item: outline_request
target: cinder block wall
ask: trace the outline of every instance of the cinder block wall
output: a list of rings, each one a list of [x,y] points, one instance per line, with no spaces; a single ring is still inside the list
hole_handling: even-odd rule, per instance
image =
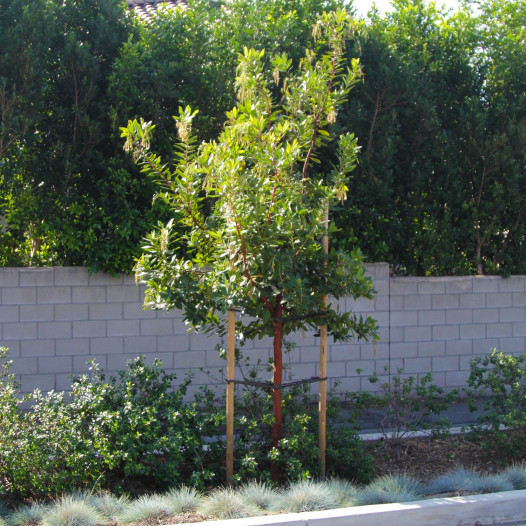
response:
[[[87,360],[94,360],[107,372],[125,368],[126,361],[143,353],[149,362],[159,357],[167,370],[176,372],[181,380],[190,369],[194,372],[194,389],[203,384],[216,384],[221,390],[224,363],[214,347],[221,342],[219,338],[189,333],[178,312],[145,311],[142,307],[144,289],[135,285],[133,276],[112,277],[104,274],[89,275],[86,268],[0,268],[0,346],[9,347],[14,371],[21,378],[24,390],[69,390],[70,375],[88,371]],[[369,264],[368,270],[378,292],[374,300],[342,300],[340,306],[378,319],[381,339],[377,346],[363,342],[341,343],[329,342],[328,376],[344,390],[373,390],[366,377],[375,370],[380,373],[390,365],[392,373],[401,367],[406,375],[433,373],[435,383],[450,388],[464,385],[473,356],[487,354],[493,346],[512,353],[525,353],[526,333],[526,277],[390,278],[387,263]],[[284,361],[292,366],[295,380],[318,375],[319,339],[308,333],[297,333],[290,339],[298,346]],[[244,352],[253,364],[259,359],[265,364],[271,355],[272,341],[266,338],[245,344]],[[210,371],[211,377],[199,368]]]

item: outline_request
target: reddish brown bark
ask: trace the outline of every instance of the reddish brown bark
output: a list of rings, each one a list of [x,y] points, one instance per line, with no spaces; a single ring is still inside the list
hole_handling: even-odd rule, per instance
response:
[[[274,357],[274,373],[273,382],[275,386],[282,384],[283,369],[282,360],[282,341],[283,331],[282,310],[281,298],[278,297],[276,306],[274,310],[274,343],[273,347]],[[281,389],[273,389],[273,403],[274,421],[272,433],[273,443],[273,448],[278,448],[282,435],[282,418]],[[280,482],[280,474],[279,467],[275,462],[271,462],[271,477],[274,482]]]

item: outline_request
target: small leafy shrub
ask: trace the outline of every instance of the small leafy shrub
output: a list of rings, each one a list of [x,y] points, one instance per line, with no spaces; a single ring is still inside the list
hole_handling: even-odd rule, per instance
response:
[[[524,433],[526,429],[526,353],[518,356],[507,354],[494,348],[490,354],[483,357],[477,357],[471,362],[467,393],[470,408],[473,412],[482,404],[483,413],[477,418],[477,425],[471,427],[471,436],[481,441],[483,446],[488,447],[501,446],[505,448],[513,455],[519,455],[526,450],[526,444],[524,440]]]
[[[403,375],[403,369],[398,369],[397,374],[392,376],[389,381],[382,382],[376,372],[368,377],[369,382],[380,387],[381,391],[380,395],[363,394],[359,393],[354,396],[354,401],[358,408],[373,405],[385,408],[385,415],[381,422],[381,431],[385,439],[396,445],[407,434],[416,431],[429,431],[433,434],[447,433],[451,427],[448,419],[440,416],[456,398],[458,391],[455,390],[447,393],[441,388],[432,383],[433,378],[431,373],[419,377]],[[390,367],[386,366],[385,373],[389,372]]]
[[[2,432],[0,436],[0,478],[3,482],[0,491],[12,500],[50,498],[62,493],[85,489],[96,490],[111,488],[114,492],[167,489],[188,480],[194,485],[202,486],[214,475],[205,459],[204,440],[207,418],[213,418],[213,413],[202,413],[197,403],[182,402],[191,378],[174,387],[175,376],[165,373],[159,360],[147,366],[142,356],[130,362],[127,369],[107,378],[97,365],[91,364],[91,374],[73,380],[70,400],[66,401],[64,393],[51,392],[45,395],[37,390],[25,398],[18,396],[18,385],[9,371],[10,363],[6,358],[7,351],[2,349],[0,355],[0,421]],[[31,403],[29,411],[20,411],[22,401]]]

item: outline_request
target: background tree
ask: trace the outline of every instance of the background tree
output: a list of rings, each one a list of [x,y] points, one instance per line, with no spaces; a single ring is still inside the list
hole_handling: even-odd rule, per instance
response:
[[[372,297],[372,281],[366,279],[360,252],[331,251],[327,258],[321,246],[326,204],[345,198],[347,174],[354,168],[357,148],[353,134],[340,135],[338,154],[331,172],[317,170],[317,149],[331,140],[330,125],[335,121],[339,105],[360,75],[359,61],[352,61],[352,68],[345,73],[342,61],[345,39],[354,26],[344,10],[330,15],[323,15],[316,27],[326,51],[318,60],[311,50],[301,62],[297,73],[293,73],[292,62],[286,55],[278,55],[272,61],[274,68],[272,80],[267,79],[262,61],[263,51],[245,50],[238,67],[237,85],[239,102],[228,114],[225,128],[216,141],[204,143],[194,151],[190,125],[196,113],[187,108],[176,119],[180,144],[177,149],[178,164],[172,171],[157,154],[149,153],[151,123],[132,121],[123,131],[127,149],[132,150],[143,170],[158,181],[162,189],[159,194],[173,210],[174,218],[151,234],[136,268],[138,278],[147,283],[146,304],[155,308],[180,308],[185,319],[198,330],[224,332],[220,314],[235,308],[243,313],[237,328],[238,338],[273,336],[274,396],[273,459],[278,459],[281,431],[282,342],[284,336],[301,328],[316,328],[327,321],[330,333],[337,339],[376,337],[374,320],[359,318],[350,312],[339,312],[337,305],[323,306],[322,294],[330,294],[336,299],[346,295]],[[279,99],[272,96],[271,85],[280,91]],[[274,462],[272,477],[278,480],[277,466]]]

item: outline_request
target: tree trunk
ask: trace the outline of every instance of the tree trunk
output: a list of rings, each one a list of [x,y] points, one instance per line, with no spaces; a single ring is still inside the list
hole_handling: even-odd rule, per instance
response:
[[[283,371],[282,358],[282,337],[283,333],[282,309],[281,298],[278,296],[277,304],[274,313],[274,343],[273,347],[274,357],[274,371],[273,384],[276,386],[282,384]],[[273,403],[274,421],[272,433],[273,447],[278,449],[282,434],[282,422],[281,389],[273,389]],[[271,477],[274,482],[280,482],[280,473],[279,466],[272,460],[271,467]]]

